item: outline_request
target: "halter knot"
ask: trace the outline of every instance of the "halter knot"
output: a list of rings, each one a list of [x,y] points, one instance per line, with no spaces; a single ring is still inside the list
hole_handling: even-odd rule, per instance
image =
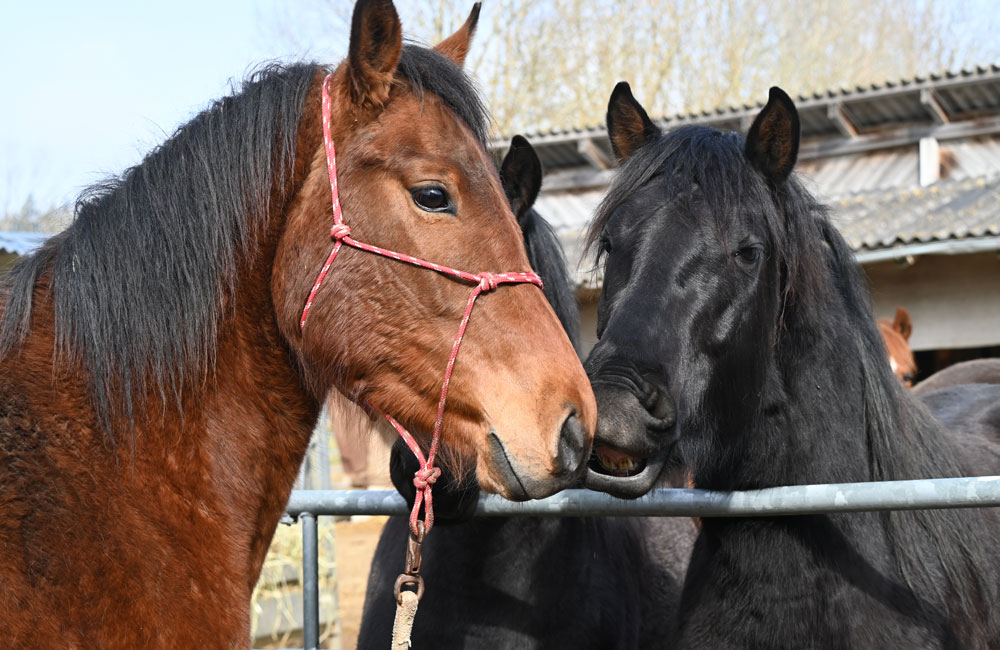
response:
[[[498,279],[496,275],[488,272],[483,272],[477,275],[480,281],[479,285],[481,292],[488,292],[496,289],[498,285]]]
[[[331,237],[336,240],[342,240],[347,237],[351,236],[351,227],[345,224],[335,224],[331,229]]]
[[[429,486],[433,486],[441,474],[441,469],[437,467],[433,467],[429,468],[422,468],[416,472],[413,481],[415,487],[419,490],[424,490]]]

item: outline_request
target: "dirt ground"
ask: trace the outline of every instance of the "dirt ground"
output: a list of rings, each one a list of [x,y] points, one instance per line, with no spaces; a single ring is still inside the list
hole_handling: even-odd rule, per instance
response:
[[[352,649],[356,647],[370,564],[379,537],[387,517],[371,517],[367,518],[355,517],[351,522],[339,522],[335,523],[336,556],[339,590],[338,608],[341,630],[341,639],[338,647],[344,650]]]

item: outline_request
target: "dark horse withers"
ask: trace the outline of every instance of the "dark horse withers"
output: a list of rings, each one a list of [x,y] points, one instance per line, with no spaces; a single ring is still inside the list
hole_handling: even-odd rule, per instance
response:
[[[413,431],[431,431],[444,371],[471,286],[446,276],[350,248],[341,252],[315,299],[304,334],[298,326],[306,299],[331,245],[331,194],[321,128],[321,83],[328,71],[315,64],[269,69],[195,118],[136,167],[81,201],[74,224],[5,276],[0,292],[0,629],[7,648],[248,648],[250,596],[319,413],[321,399],[334,386],[351,399],[392,415]],[[332,123],[345,221],[356,239],[472,272],[529,271],[520,232],[484,143],[486,117],[461,67],[478,13],[434,50],[402,45],[401,27],[391,1],[363,0],[355,7],[348,58],[332,73]],[[475,470],[483,488],[512,498],[545,497],[578,479],[597,419],[592,392],[569,339],[537,286],[500,286],[479,299],[454,370],[443,429],[446,458]]]
[[[859,267],[823,208],[805,191],[792,172],[800,143],[797,110],[788,96],[776,87],[746,137],[691,125],[662,134],[622,83],[610,98],[608,134],[623,165],[598,212],[589,240],[600,249],[607,268],[599,308],[599,343],[587,365],[597,394],[600,418],[594,449],[610,469],[596,463],[588,474],[588,485],[633,497],[653,482],[658,465],[680,463],[700,489],[739,490],[786,485],[1000,474],[1000,386],[981,384],[938,391],[921,403],[892,375]],[[675,648],[1000,648],[1000,518],[995,508],[702,520],[681,599]]]

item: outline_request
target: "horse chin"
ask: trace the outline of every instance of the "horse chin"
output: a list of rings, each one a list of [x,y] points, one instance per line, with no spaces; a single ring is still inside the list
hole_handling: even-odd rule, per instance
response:
[[[600,462],[592,461],[588,466],[585,478],[585,487],[589,489],[604,492],[616,497],[626,499],[634,499],[643,496],[656,486],[662,475],[668,459],[670,448],[659,450],[654,456],[639,461],[641,469],[627,475],[616,475],[605,472]]]

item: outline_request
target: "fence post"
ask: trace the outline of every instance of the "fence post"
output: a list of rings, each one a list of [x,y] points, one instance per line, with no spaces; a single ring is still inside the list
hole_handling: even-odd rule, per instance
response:
[[[306,650],[317,650],[319,643],[319,612],[318,559],[318,533],[316,516],[311,513],[304,512],[299,516],[302,524],[303,544],[303,628],[304,645]]]

